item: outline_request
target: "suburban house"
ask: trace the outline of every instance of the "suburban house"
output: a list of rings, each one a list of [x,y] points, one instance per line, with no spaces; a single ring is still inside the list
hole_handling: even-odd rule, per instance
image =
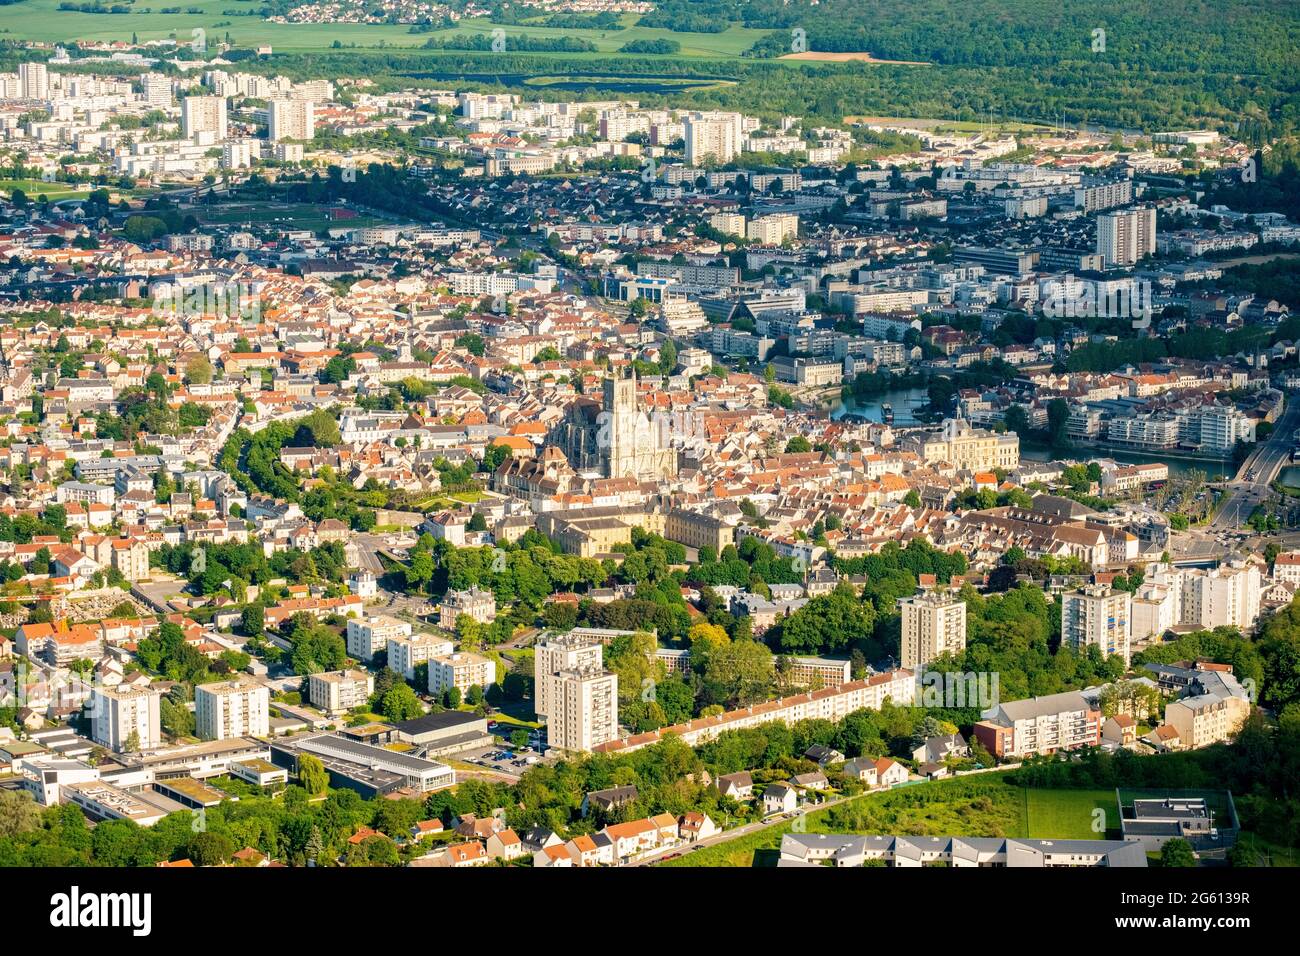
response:
[[[879,758],[875,763],[877,774],[878,785],[882,787],[889,787],[900,783],[904,783],[910,778],[907,768],[889,758]]]
[[[638,789],[632,785],[627,785],[589,792],[585,795],[581,805],[581,814],[585,819],[594,809],[605,815],[623,806],[633,803],[638,798]]]
[[[649,818],[629,822],[609,825],[602,832],[608,836],[613,844],[615,857],[620,861],[632,859],[653,849],[658,845],[660,834],[659,826]]]
[[[753,795],[753,783],[751,774],[747,770],[719,776],[714,783],[722,795],[740,801],[750,800]]]
[[[488,839],[486,845],[486,852],[490,858],[510,861],[525,855],[525,849],[519,836],[511,829],[504,829],[492,834]]]
[[[877,787],[878,779],[876,765],[874,761],[866,757],[861,757],[846,761],[842,771],[845,775],[858,780],[869,787]]]
[[[575,863],[568,846],[562,843],[541,848],[533,853],[533,868],[548,867],[573,867]]]
[[[1121,713],[1107,719],[1102,726],[1102,742],[1122,747],[1132,747],[1136,741],[1136,721],[1130,714]]]
[[[820,771],[814,771],[808,773],[800,774],[793,777],[791,781],[794,785],[802,789],[818,791],[824,790],[829,787],[829,783],[828,779],[824,773]]]
[[[916,748],[912,753],[912,759],[918,763],[941,763],[950,757],[969,757],[970,751],[966,741],[960,733],[949,735],[943,735],[927,738],[921,746]]]
[[[803,756],[823,767],[833,763],[839,763],[845,761],[845,755],[835,749],[815,744],[804,752]]]
[[[792,812],[797,809],[799,802],[797,791],[791,783],[776,783],[768,786],[763,795],[764,809],[765,814]]]
[[[472,841],[448,846],[442,857],[442,865],[447,867],[460,868],[488,865],[494,858],[488,854],[483,844],[477,841]]]
[[[680,825],[680,838],[686,842],[693,843],[710,838],[721,831],[707,814],[692,811],[687,813],[682,817]]]

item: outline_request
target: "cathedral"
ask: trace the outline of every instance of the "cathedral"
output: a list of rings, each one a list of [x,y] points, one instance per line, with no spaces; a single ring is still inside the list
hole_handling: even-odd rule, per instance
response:
[[[633,478],[639,481],[675,476],[677,472],[677,456],[669,441],[669,430],[658,417],[638,409],[636,377],[630,372],[625,375],[616,375],[604,381],[601,402],[583,396],[571,404],[562,423],[556,429],[553,439],[577,472],[594,472],[609,478]]]

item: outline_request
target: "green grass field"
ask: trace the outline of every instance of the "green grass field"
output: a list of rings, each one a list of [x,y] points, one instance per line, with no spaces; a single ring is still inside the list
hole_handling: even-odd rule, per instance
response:
[[[89,195],[90,187],[58,182],[49,182],[42,180],[23,179],[19,180],[7,179],[0,181],[0,193],[9,198],[14,189],[20,189],[33,201],[42,194],[53,201]]]
[[[239,203],[216,206],[209,209],[201,206],[197,207],[195,214],[204,223],[228,225],[277,225],[289,228],[317,231],[328,228],[357,228],[385,223],[391,220],[372,215],[358,215],[352,218],[331,218],[321,206],[309,204],[277,203]]]
[[[1028,837],[1038,839],[1095,839],[1118,838],[1120,830],[1117,801],[1112,790],[1045,790],[1025,789],[1025,832]],[[1094,820],[1104,820],[1105,832],[1094,830]],[[1104,811],[1104,817],[1098,817],[1093,812],[1098,809]]]
[[[120,15],[84,13],[58,10],[59,0],[25,0],[0,9],[0,37],[57,43],[75,40],[130,40],[133,33],[142,41],[174,37],[188,43],[195,28],[205,29],[209,44],[221,41],[228,34],[239,47],[268,44],[282,53],[328,50],[335,41],[360,48],[399,47],[421,47],[428,38],[465,34],[489,33],[499,25],[479,19],[462,20],[453,30],[430,34],[412,34],[407,25],[331,23],[321,24],[268,23],[259,16],[226,16],[223,11],[236,10],[256,13],[257,5],[247,0],[187,0],[182,9],[200,9],[201,13],[168,14],[136,12]],[[616,53],[628,41],[638,39],[674,39],[682,45],[678,56],[718,59],[736,57],[769,31],[733,26],[719,34],[679,33],[657,28],[630,27],[619,31],[565,30],[544,27],[504,26],[508,46],[510,36],[566,36],[591,40],[598,48],[598,53],[553,55],[569,58]],[[634,23],[636,15],[625,15],[624,23]]]

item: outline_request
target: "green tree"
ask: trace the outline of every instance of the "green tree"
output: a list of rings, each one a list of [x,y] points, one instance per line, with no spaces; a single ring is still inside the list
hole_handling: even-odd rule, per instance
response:
[[[415,719],[423,714],[424,710],[417,696],[410,686],[404,682],[394,686],[384,694],[380,701],[379,713],[390,721],[403,721]]]
[[[1165,842],[1160,851],[1160,864],[1162,868],[1184,868],[1195,867],[1197,863],[1192,846],[1187,840],[1180,838],[1174,838]]]
[[[212,365],[206,356],[198,355],[189,360],[186,366],[186,377],[191,384],[206,384],[211,382],[213,373]]]
[[[263,606],[259,604],[248,604],[241,613],[241,627],[245,634],[252,636],[261,636],[265,630],[265,611]]]
[[[194,835],[190,841],[187,856],[197,866],[220,866],[229,862],[236,849],[230,837],[224,834],[211,831],[204,831]]]
[[[319,795],[327,791],[329,784],[329,778],[328,773],[320,759],[311,754],[301,753],[298,757],[297,775],[299,784],[309,795]]]
[[[41,809],[28,792],[19,790],[0,790],[0,839],[11,839],[36,830],[41,826]]]

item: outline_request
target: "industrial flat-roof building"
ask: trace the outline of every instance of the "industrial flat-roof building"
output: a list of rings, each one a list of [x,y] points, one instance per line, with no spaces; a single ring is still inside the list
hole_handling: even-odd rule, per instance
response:
[[[274,764],[295,772],[300,753],[308,753],[319,758],[329,774],[332,787],[353,789],[368,799],[401,789],[409,789],[423,794],[455,784],[455,771],[446,765],[353,740],[337,734],[317,734],[284,739],[271,743],[271,759]]]
[[[426,757],[455,753],[475,747],[490,745],[493,736],[487,731],[487,718],[468,713],[444,711],[397,723],[395,729],[397,740],[421,747]]]

